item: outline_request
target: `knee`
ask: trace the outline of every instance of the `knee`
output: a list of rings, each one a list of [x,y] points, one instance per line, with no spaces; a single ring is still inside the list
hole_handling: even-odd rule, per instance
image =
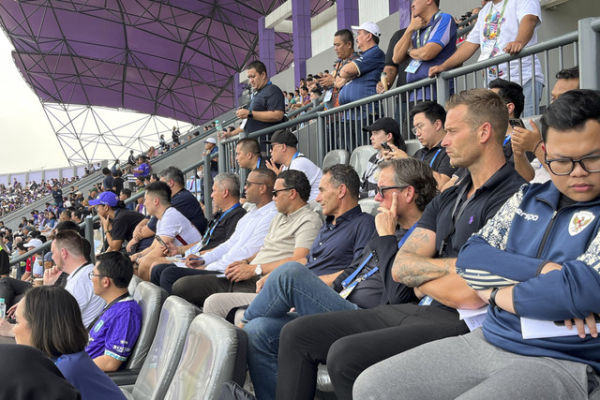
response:
[[[189,293],[189,288],[191,288],[190,279],[187,277],[183,277],[178,279],[174,282],[170,282],[172,284],[171,289],[171,294],[177,296],[184,298],[187,293]],[[173,278],[170,277],[169,268],[161,273],[161,287],[162,285],[163,279],[169,279],[169,281]]]
[[[269,279],[277,280],[283,283],[288,282],[293,282],[301,276],[308,272],[312,274],[305,266],[297,262],[291,261],[293,262],[288,262],[280,266],[270,273]]]
[[[350,364],[352,356],[356,353],[354,345],[347,338],[341,338],[335,341],[331,346],[328,352],[326,364],[330,376],[338,375]]]
[[[307,324],[303,323],[303,318],[299,318],[291,321],[284,325],[283,329],[281,330],[279,346],[280,351],[294,351],[298,346],[299,340],[300,342],[302,337],[306,332],[307,328]]]
[[[151,267],[150,278],[151,276],[151,282],[157,285],[160,285],[160,278],[162,274],[163,271],[167,268],[169,264],[163,264],[153,263]]]
[[[265,328],[265,318],[256,318],[248,322],[243,328],[247,335],[248,339],[248,346],[251,351],[265,351],[268,344],[269,340],[266,336],[268,335],[267,331]]]

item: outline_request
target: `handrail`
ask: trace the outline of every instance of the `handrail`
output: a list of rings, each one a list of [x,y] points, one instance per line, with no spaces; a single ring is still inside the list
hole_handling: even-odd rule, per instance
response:
[[[476,14],[472,14],[467,18],[459,22],[457,25],[458,28],[461,28],[467,25],[474,20],[475,20],[478,18],[479,14],[477,12]]]

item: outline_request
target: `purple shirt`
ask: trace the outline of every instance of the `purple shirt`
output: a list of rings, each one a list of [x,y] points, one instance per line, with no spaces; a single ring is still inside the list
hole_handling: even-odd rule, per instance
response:
[[[89,354],[92,359],[104,355],[110,356],[120,361],[125,362],[131,353],[132,349],[136,342],[140,331],[142,319],[142,311],[140,307],[131,297],[127,297],[111,306],[95,323],[89,333],[89,341],[85,351]]]

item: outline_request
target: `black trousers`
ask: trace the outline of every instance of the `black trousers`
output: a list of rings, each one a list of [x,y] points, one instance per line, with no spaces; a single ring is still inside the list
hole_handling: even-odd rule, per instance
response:
[[[254,277],[247,280],[239,282],[233,282],[224,277],[217,277],[218,272],[198,270],[190,270],[197,272],[193,275],[189,275],[178,279],[172,284],[171,294],[178,296],[199,307],[203,307],[205,300],[211,295],[216,293],[235,292],[255,293],[256,289],[256,281],[260,278]],[[163,272],[161,278],[168,278],[164,275],[173,269],[169,268]],[[185,268],[176,268],[180,270]]]
[[[463,334],[469,331],[464,322],[460,321],[456,312],[433,306],[419,306],[413,304],[383,305],[372,309],[335,312],[312,315],[298,318],[285,325],[280,336],[278,362],[277,399],[314,399],[318,363],[326,363],[338,399],[352,399],[352,384],[360,373],[370,366],[387,358],[425,343],[447,337]]]

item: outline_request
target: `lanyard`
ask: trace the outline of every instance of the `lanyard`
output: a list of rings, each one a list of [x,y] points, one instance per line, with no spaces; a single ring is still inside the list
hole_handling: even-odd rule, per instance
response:
[[[261,168],[260,167],[260,164],[262,160],[260,156],[257,161],[256,168],[257,169]]]
[[[239,207],[240,207],[240,203],[236,203],[235,205],[229,208],[229,209],[222,213],[218,220],[213,225],[209,230],[208,228],[203,238],[203,245],[205,246],[209,243],[213,233],[219,223],[224,219],[227,214]]]
[[[420,39],[420,30],[416,30],[416,43],[419,48],[423,47],[424,43],[426,44],[429,39],[431,32],[431,31],[441,16],[441,11],[439,11],[433,16],[433,21],[427,29],[425,30],[424,37],[422,41]]]
[[[106,311],[111,308],[114,304],[124,299],[130,295],[127,291],[126,293],[124,293],[120,296],[116,298],[108,304],[106,305],[102,311],[92,322],[87,328],[88,332],[89,332]]]
[[[484,38],[491,39],[493,40],[499,38],[500,32],[503,16],[505,12],[507,4],[508,4],[509,0],[504,0],[503,7],[500,15],[496,21],[497,29],[495,33],[491,33],[489,25],[487,31],[483,31]],[[484,21],[488,22],[492,22],[491,17],[494,10],[493,4],[491,4],[490,10]]]
[[[374,251],[372,251],[353,273],[342,282],[342,285],[345,289],[356,277],[373,257]],[[403,236],[398,243],[398,248],[399,250],[414,230],[416,227],[416,222]],[[376,267],[363,276],[361,280],[365,280],[373,274],[379,268]]]
[[[511,135],[507,135],[505,139],[504,138],[503,147],[507,145],[506,144],[510,141],[511,137]]]
[[[437,151],[434,155],[432,159],[431,159],[429,164],[430,168],[433,168],[433,165],[437,157],[441,151],[442,150],[441,148],[437,150]],[[424,153],[421,161],[424,161],[425,155]]]
[[[85,266],[89,264],[87,262],[83,264],[74,271],[72,272],[74,273],[70,274],[70,277],[71,279]]]
[[[290,166],[292,161],[293,162],[299,155],[300,153],[298,150],[293,156],[291,161],[290,162]]]
[[[452,212],[451,216],[452,220],[452,229],[446,237],[441,241],[440,246],[438,253],[438,257],[442,257],[448,242],[451,236],[455,233],[456,229],[456,222],[459,220],[470,201],[475,197],[475,192],[471,197],[466,199],[459,207],[463,196],[467,190],[470,186],[469,184],[465,184],[461,189],[456,199]]]

